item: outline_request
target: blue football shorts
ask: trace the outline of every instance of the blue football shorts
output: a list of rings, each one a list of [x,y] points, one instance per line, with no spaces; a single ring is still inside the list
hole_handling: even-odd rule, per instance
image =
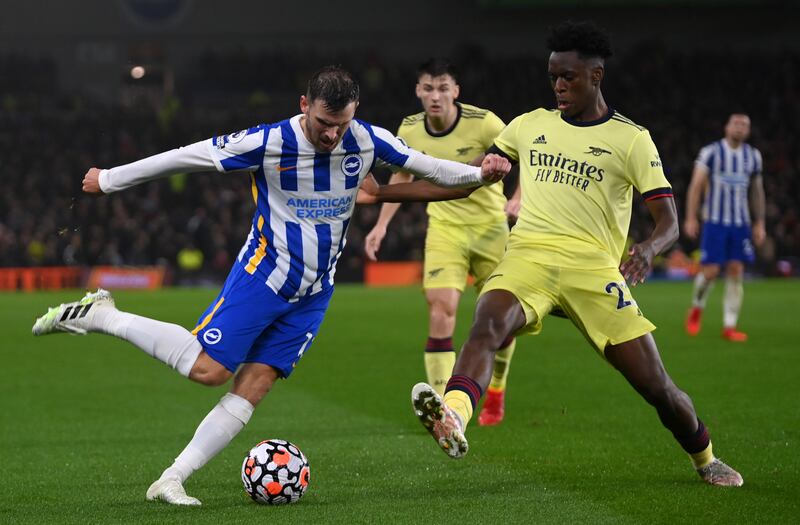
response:
[[[234,374],[240,364],[252,362],[265,364],[273,367],[285,378],[289,376],[298,362],[310,347],[319,330],[333,291],[333,287],[293,302],[288,302],[279,296],[261,280],[247,273],[240,264],[235,263],[221,291],[213,303],[203,312],[193,332],[209,356]]]
[[[729,261],[739,261],[747,263],[753,262],[755,258],[751,237],[751,226],[727,226],[706,222],[703,226],[701,238],[701,264],[723,264]]]

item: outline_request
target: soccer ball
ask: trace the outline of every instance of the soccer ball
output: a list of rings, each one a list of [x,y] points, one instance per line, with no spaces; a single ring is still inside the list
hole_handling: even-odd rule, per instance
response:
[[[293,444],[284,440],[272,439],[260,442],[250,450],[242,465],[242,479],[246,493],[257,503],[274,505],[295,502],[304,494],[308,486],[310,477],[310,467],[304,454]]]

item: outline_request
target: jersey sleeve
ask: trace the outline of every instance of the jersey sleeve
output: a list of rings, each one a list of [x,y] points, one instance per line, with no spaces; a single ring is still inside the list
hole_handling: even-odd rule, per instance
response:
[[[505,123],[497,115],[488,110],[482,122],[481,135],[481,142],[485,151],[494,144],[494,140],[498,137],[505,127]]]
[[[372,127],[370,132],[375,146],[375,154],[376,164],[388,167],[393,170],[402,170],[441,186],[450,187],[469,187],[484,184],[481,174],[481,168],[471,166],[457,162],[435,158],[417,151],[406,145],[402,139],[394,136],[388,131],[379,127]]]
[[[507,125],[494,140],[494,145],[504,153],[509,158],[516,162],[519,162],[519,153],[517,147],[517,136],[519,127],[522,120],[523,116],[518,116]]]
[[[626,164],[626,174],[632,185],[648,200],[663,197],[672,196],[671,186],[664,174],[660,157],[656,147],[648,131],[644,130],[636,135],[631,145]]]
[[[251,171],[260,167],[263,163],[269,126],[264,124],[226,135],[215,136],[206,141],[207,148],[218,172],[245,171]]]
[[[714,158],[714,145],[707,145],[701,149],[695,161],[695,166],[699,166],[704,167],[708,170],[712,170],[713,166]]]

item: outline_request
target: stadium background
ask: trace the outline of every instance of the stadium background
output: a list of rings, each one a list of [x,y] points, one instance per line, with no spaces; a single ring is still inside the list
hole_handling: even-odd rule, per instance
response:
[[[654,0],[644,4],[630,1],[558,2],[543,0],[440,2],[408,1],[379,5],[363,0],[337,5],[321,2],[286,3],[233,1],[223,3],[182,0],[91,0],[78,3],[0,2],[4,15],[0,21],[0,171],[5,188],[0,199],[0,267],[159,265],[173,282],[191,284],[222,281],[243,241],[253,213],[247,178],[216,175],[178,176],[101,200],[80,195],[80,179],[89,166],[111,167],[207,137],[294,115],[308,75],[323,64],[338,63],[352,70],[363,85],[358,117],[394,131],[403,116],[420,110],[413,93],[415,65],[429,56],[450,56],[461,69],[462,100],[492,109],[506,121],[537,106],[551,107],[553,98],[546,78],[544,42],[547,26],[566,17],[594,19],[611,31],[617,55],[608,64],[604,92],[608,103],[650,130],[675,190],[681,215],[693,160],[700,146],[720,137],[725,119],[732,110],[749,111],[753,121],[752,143],[764,153],[768,237],[753,272],[766,275],[792,275],[799,269],[800,225],[797,215],[800,115],[796,97],[800,90],[800,44],[791,21],[796,10],[788,3],[701,1],[688,4]],[[420,260],[426,224],[424,205],[406,205],[394,221],[380,254],[383,260]],[[337,276],[340,281],[361,281],[363,274],[363,238],[375,221],[377,206],[357,209]],[[632,222],[631,238],[642,239],[650,225],[640,201]],[[697,248],[694,242],[682,237],[672,255],[679,262]],[[132,78],[134,66],[146,68],[143,78]],[[21,280],[5,281],[4,287],[22,287]]]
[[[656,326],[659,349],[670,374],[691,396],[713,434],[715,452],[743,473],[746,486],[730,492],[702,485],[671,436],[620,375],[601,362],[569,322],[549,318],[542,336],[521,338],[511,373],[506,418],[500,427],[470,426],[470,457],[454,463],[439,452],[409,410],[408,389],[424,374],[419,357],[428,315],[418,287],[379,288],[339,285],[320,336],[298,372],[275,388],[234,442],[188,481],[188,492],[204,501],[200,510],[147,503],[143,492],[226,390],[189,383],[124,342],[100,335],[32,338],[30,324],[49,306],[77,298],[76,289],[0,293],[0,523],[260,523],[266,520],[303,523],[610,523],[796,523],[800,514],[800,479],[797,327],[798,279],[753,279],[747,284],[741,326],[752,336],[746,345],[733,345],[719,338],[722,286],[709,303],[707,328],[697,337],[686,337],[682,323],[691,292],[691,282],[649,282],[634,291],[637,301]],[[367,3],[130,0],[0,2],[0,276],[16,267],[36,274],[66,264],[83,277],[85,264],[164,264],[179,282],[215,282],[223,278],[247,231],[252,211],[246,178],[210,174],[173,178],[98,200],[79,195],[80,179],[89,165],[110,166],[200,139],[294,114],[309,72],[333,61],[351,68],[363,83],[361,117],[394,130],[402,116],[420,109],[413,95],[414,65],[430,55],[450,55],[461,63],[464,101],[492,108],[505,119],[553,100],[545,76],[544,38],[547,26],[565,18],[593,18],[612,31],[617,50],[604,90],[610,104],[651,129],[682,207],[693,159],[700,146],[721,136],[723,122],[732,108],[750,110],[754,123],[753,143],[765,153],[769,243],[752,272],[771,275],[797,272],[798,242],[798,63],[800,44],[794,30],[796,12],[788,3],[697,1],[691,3],[651,0],[647,9],[627,0]],[[244,453],[268,436],[289,439],[303,448],[314,470],[311,489],[298,506],[271,509],[253,505],[243,493],[239,473]],[[217,288],[185,286],[152,291],[113,290],[124,310],[190,327]],[[396,218],[383,258],[420,257],[425,221],[422,206],[409,206]],[[357,209],[338,277],[362,278],[361,241],[378,210]],[[455,341],[464,342],[475,303],[475,291],[467,290],[459,309]],[[192,246],[201,249],[203,268],[195,274],[177,271],[177,253]],[[639,208],[631,233],[639,239],[649,227]],[[135,64],[148,72],[137,82],[129,75]],[[696,245],[682,238],[677,248],[689,254]]]

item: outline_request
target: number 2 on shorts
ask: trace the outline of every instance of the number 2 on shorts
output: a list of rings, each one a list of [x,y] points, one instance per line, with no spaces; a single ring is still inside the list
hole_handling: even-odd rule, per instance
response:
[[[628,306],[632,304],[632,302],[624,299],[622,287],[618,283],[614,282],[610,282],[605,286],[605,291],[610,294],[615,293],[611,290],[615,289],[618,296],[618,300],[617,307],[618,310]]]

